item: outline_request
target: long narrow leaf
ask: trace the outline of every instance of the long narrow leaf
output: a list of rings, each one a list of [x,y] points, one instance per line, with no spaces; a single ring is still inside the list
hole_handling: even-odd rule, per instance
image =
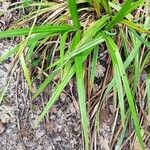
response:
[[[23,71],[25,78],[27,82],[29,88],[32,93],[32,83],[30,77],[29,69],[27,67],[23,54],[20,56],[20,60]]]
[[[33,27],[32,33],[47,33],[52,34],[56,33],[58,34],[66,32],[72,30],[73,30],[74,32],[75,28],[67,25],[44,25],[46,26]],[[14,37],[19,36],[28,35],[30,31],[30,28],[21,28],[23,29],[18,29],[3,31],[0,32],[0,38]]]
[[[99,48],[100,47],[96,46],[93,52],[92,64],[91,67],[92,67],[90,73],[90,82],[91,86],[90,84],[91,88],[93,85],[95,76],[97,64],[98,62],[98,52]]]
[[[123,20],[122,19],[126,16],[128,12],[128,8],[129,8],[132,2],[132,0],[126,0],[123,5],[119,11],[114,17],[110,23],[106,26],[106,29],[109,30],[115,25],[119,22]]]
[[[80,55],[76,57],[75,60],[75,67],[76,73],[77,87],[79,99],[80,110],[81,114],[81,118],[84,135],[85,143],[86,150],[89,150],[89,144],[88,129],[88,119],[86,107],[86,99],[85,94],[84,79],[84,70],[82,60],[82,55]],[[77,38],[78,43],[80,40],[80,32],[77,32],[78,35]]]
[[[80,24],[78,15],[77,8],[76,0],[68,0],[68,4],[70,13],[74,24],[76,28],[80,29]]]
[[[118,91],[117,94],[118,92],[119,104],[120,107],[121,119],[124,126],[125,118],[125,109],[124,104],[125,100],[124,102],[124,96],[122,84],[121,78],[119,72],[119,68],[118,70],[117,64],[114,66],[115,70],[115,75],[117,90]]]

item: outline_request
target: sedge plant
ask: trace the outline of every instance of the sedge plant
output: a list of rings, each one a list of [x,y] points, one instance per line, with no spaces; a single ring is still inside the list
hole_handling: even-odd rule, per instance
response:
[[[91,124],[95,124],[96,130],[96,134],[98,134],[100,121],[99,114],[108,94],[113,93],[115,104],[120,108],[121,124],[123,130],[119,132],[120,138],[115,148],[116,149],[120,148],[124,141],[126,131],[127,133],[129,120],[132,120],[138,142],[140,143],[141,149],[145,149],[144,139],[141,133],[142,128],[139,120],[138,111],[136,104],[136,100],[140,83],[140,76],[149,63],[150,53],[149,54],[150,45],[149,41],[150,35],[150,27],[149,6],[146,0],[141,0],[134,1],[130,0],[125,0],[124,2],[116,0],[68,0],[62,3],[43,1],[39,2],[35,1],[24,1],[9,9],[8,12],[18,9],[38,8],[38,10],[34,9],[31,13],[22,17],[17,21],[11,24],[10,28],[8,30],[0,32],[0,39],[7,38],[20,37],[21,41],[17,46],[0,56],[0,63],[1,63],[10,57],[14,57],[12,73],[17,65],[21,64],[24,76],[34,99],[40,95],[48,85],[52,82],[56,75],[60,74],[59,80],[48,102],[41,113],[37,121],[37,126],[57,101],[60,95],[71,79],[75,77],[78,94],[78,101],[80,109],[81,121],[83,132],[85,145],[85,149],[88,150],[92,149],[90,142],[92,135]],[[88,80],[89,92],[91,95],[94,84],[94,80],[100,47],[105,44],[110,60],[111,58],[111,66],[113,74],[112,80],[104,87],[94,110],[91,117],[88,113],[88,107],[89,100],[87,96],[86,85],[85,81],[86,75],[86,69],[85,62],[89,60],[91,65],[89,69]],[[31,75],[29,65],[33,68],[39,68],[48,75],[47,76],[38,87],[36,91],[33,91],[32,87],[35,77]],[[145,87],[146,97],[145,102],[147,106],[147,116],[150,112],[150,81],[149,72],[147,72],[147,77],[145,83]],[[39,49],[46,44],[57,39],[59,43],[56,47],[59,54],[55,53],[54,48],[51,44],[42,50],[42,56],[46,54],[46,58],[41,58]],[[39,63],[34,63],[34,55],[39,56]],[[4,90],[0,98],[0,103],[3,100],[6,90]],[[89,17],[83,18],[81,17],[84,12]],[[144,46],[143,54],[140,53]],[[24,27],[27,23],[29,27]],[[118,44],[118,40],[120,40],[120,45]],[[139,10],[143,8],[143,12]],[[30,26],[29,22],[33,24]],[[8,87],[9,81],[7,84],[7,89]]]

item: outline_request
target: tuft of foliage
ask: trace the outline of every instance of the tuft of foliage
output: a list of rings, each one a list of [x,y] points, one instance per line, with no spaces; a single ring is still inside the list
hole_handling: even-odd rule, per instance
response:
[[[136,101],[137,97],[139,97],[139,90],[141,86],[140,77],[145,70],[149,65],[150,51],[150,44],[149,40],[150,36],[150,19],[149,12],[150,6],[143,0],[131,1],[133,0],[125,0],[124,4],[116,0],[108,1],[109,0],[69,0],[62,3],[43,1],[39,2],[35,1],[31,1],[31,4],[25,1],[10,9],[9,12],[24,7],[24,9],[38,7],[38,10],[35,10],[27,15],[25,15],[17,22],[13,23],[10,29],[0,32],[0,38],[20,37],[21,42],[13,49],[0,56],[0,63],[1,63],[10,57],[14,57],[14,66],[12,70],[12,75],[16,65],[20,63],[26,80],[30,90],[33,94],[33,99],[39,96],[59,73],[61,76],[49,100],[40,115],[36,126],[42,121],[44,117],[58,100],[59,96],[71,79],[75,76],[76,80],[78,95],[78,100],[79,104],[85,144],[85,149],[87,150],[91,149],[94,140],[93,140],[88,137],[92,137],[92,128],[98,134],[100,120],[99,115],[105,100],[108,95],[112,93],[115,106],[120,109],[121,123],[122,130],[118,133],[120,139],[114,147],[116,149],[120,149],[124,141],[125,135],[128,131],[128,125],[131,119],[133,122],[136,135],[142,149],[144,150],[145,146],[143,136],[140,132],[144,130],[141,125],[138,112],[139,112]],[[110,80],[103,87],[101,94],[94,108],[92,106],[89,97],[91,97],[93,88],[99,51],[101,46],[105,46],[112,63],[111,67],[113,74],[112,80]],[[48,75],[38,87],[37,91],[33,92],[32,85],[38,74],[36,77],[32,76],[29,67],[30,65],[34,69],[40,68],[40,70]],[[145,83],[145,106],[146,108],[145,113],[148,117],[150,113],[150,76],[148,71]],[[51,44],[42,49],[42,52],[38,50],[47,43],[54,40],[59,42],[57,47],[58,55]],[[85,73],[87,69],[83,63],[88,62],[92,65],[88,69],[89,70],[88,74]],[[35,56],[39,57],[39,63],[35,63],[34,60]],[[6,90],[1,95],[0,102],[3,100]],[[93,110],[91,114],[88,114],[90,106]],[[89,77],[87,83],[85,83],[86,74]],[[24,27],[25,23],[29,25],[29,27]],[[82,17],[83,12],[87,17]],[[8,81],[7,87],[8,89],[9,82]],[[88,85],[88,89],[84,85]],[[87,93],[90,94],[87,98]],[[30,25],[32,21],[32,27]],[[112,141],[113,143],[117,141]]]

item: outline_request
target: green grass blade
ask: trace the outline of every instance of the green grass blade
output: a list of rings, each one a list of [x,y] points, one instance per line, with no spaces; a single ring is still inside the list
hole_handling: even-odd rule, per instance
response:
[[[116,84],[118,96],[119,101],[120,111],[122,123],[124,126],[125,118],[125,109],[124,105],[125,101],[124,100],[124,96],[122,84],[121,78],[119,72],[119,68],[118,70],[117,64],[114,66],[113,66],[115,69],[115,74]]]
[[[79,100],[80,109],[81,115],[82,125],[84,133],[85,144],[86,150],[89,150],[89,144],[88,129],[88,118],[86,108],[86,101],[85,94],[84,79],[84,75],[83,64],[82,64],[80,56],[78,56],[75,61],[76,69],[76,75],[77,85]]]
[[[98,36],[100,37],[97,37],[92,40],[88,43],[87,43],[79,48],[77,48],[71,53],[66,56],[67,57],[63,59],[68,60],[84,52],[89,49],[93,48],[97,45],[103,42],[104,40],[103,41],[102,36]]]
[[[89,150],[89,144],[88,129],[88,119],[86,107],[86,98],[85,94],[84,79],[84,71],[82,59],[82,55],[78,55],[80,56],[76,56],[75,61],[75,66],[76,76],[77,86],[79,101],[80,110],[81,116],[81,120],[84,134],[85,146],[86,148],[84,149]],[[78,43],[80,40],[80,34],[81,33],[77,32],[78,35],[77,38]]]
[[[105,16],[104,16],[100,19],[95,22],[89,27],[88,26],[87,30],[84,31],[83,35],[79,44],[78,45],[78,49],[80,47],[87,42],[90,42],[94,36],[98,33],[99,34],[102,28],[106,25],[109,18],[107,15]]]
[[[134,2],[130,5],[130,6],[127,13],[129,13],[136,9],[137,8],[139,7],[137,6],[142,6],[144,4],[144,0],[138,0]]]
[[[116,3],[112,2],[109,2],[110,7],[111,7],[116,10],[119,11],[121,8],[121,6]],[[130,13],[125,16],[128,20],[131,20],[129,21],[133,20],[133,17]]]
[[[79,19],[78,15],[77,8],[76,0],[68,0],[69,11],[71,15],[74,25],[76,28],[80,29],[81,26],[80,25]]]
[[[75,31],[75,28],[67,25],[44,25],[46,26],[33,27],[32,31],[32,35],[34,33],[40,33],[45,34],[43,33],[56,34],[54,33],[59,34],[64,33],[68,31]],[[18,29],[3,31],[0,32],[0,38],[14,37],[19,36],[28,35],[31,29],[32,28],[21,28],[23,29]]]
[[[93,52],[93,55],[91,67],[92,67],[90,73],[90,85],[92,88],[93,85],[96,72],[97,64],[98,60],[98,56],[99,46],[96,46]]]
[[[106,27],[107,30],[113,29],[111,28],[114,26],[121,21],[122,21],[122,20],[127,14],[128,12],[129,14],[128,10],[132,2],[132,0],[126,0],[121,8],[118,13],[114,16],[112,20]]]

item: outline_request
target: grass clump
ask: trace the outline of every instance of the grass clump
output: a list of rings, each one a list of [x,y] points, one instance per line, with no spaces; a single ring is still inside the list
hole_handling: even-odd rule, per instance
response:
[[[48,111],[55,104],[64,88],[65,88],[73,76],[75,76],[76,80],[83,132],[84,133],[85,149],[92,149],[90,140],[93,142],[92,138],[92,130],[96,130],[96,134],[98,134],[99,114],[105,101],[107,96],[112,94],[113,96],[115,106],[120,108],[121,123],[120,126],[123,130],[119,132],[120,139],[115,148],[119,147],[120,148],[124,141],[125,134],[128,130],[127,126],[131,119],[133,122],[136,135],[142,149],[145,149],[143,135],[141,135],[141,130],[143,131],[140,121],[136,101],[139,96],[139,90],[141,86],[140,77],[147,67],[149,67],[149,61],[150,55],[149,51],[150,47],[149,39],[150,35],[149,26],[150,22],[149,11],[149,6],[147,1],[141,0],[134,1],[130,0],[126,0],[123,2],[115,0],[111,1],[106,0],[102,1],[98,0],[69,0],[62,3],[43,1],[39,2],[33,1],[30,3],[24,2],[9,10],[11,13],[14,9],[27,8],[38,7],[38,11],[36,10],[22,17],[17,23],[13,23],[10,29],[0,32],[0,38],[19,37],[22,39],[16,48],[13,49],[0,56],[0,61],[1,63],[9,57],[14,56],[14,67],[20,62],[22,69],[30,90],[33,94],[33,98],[36,98],[52,81],[57,74],[61,75],[53,93],[38,119],[38,124],[40,123]],[[104,85],[98,101],[94,104],[94,108],[90,101],[91,97],[99,51],[101,46],[105,47],[112,62],[111,69],[113,73],[113,79],[108,81],[108,75],[106,76],[107,84],[105,83]],[[31,76],[29,65],[33,68],[38,68],[48,75],[35,92],[32,89],[32,84],[36,77]],[[149,115],[150,98],[149,94],[150,85],[149,72],[147,72],[144,89],[147,96],[145,98],[145,114]],[[51,44],[45,46],[45,43],[50,42],[55,40],[59,42],[58,47],[55,43],[59,56],[54,50],[54,46]],[[35,55],[39,57],[39,64],[31,66],[33,65]],[[83,64],[86,62],[93,65],[88,68],[89,72],[85,74],[87,67]],[[88,109],[93,108],[92,115],[88,113]],[[32,24],[32,26],[24,27],[25,24]],[[85,83],[85,79],[88,75],[87,83]],[[38,50],[43,46],[42,52]],[[88,84],[88,88],[84,86]],[[87,109],[87,102],[89,107]],[[46,57],[40,57],[41,55]],[[1,101],[3,98],[1,95]]]

